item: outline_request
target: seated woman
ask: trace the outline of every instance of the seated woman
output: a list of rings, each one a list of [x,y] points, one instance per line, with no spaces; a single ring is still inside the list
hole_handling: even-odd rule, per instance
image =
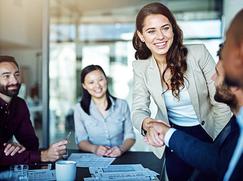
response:
[[[75,133],[75,139],[78,146],[80,150],[94,153],[100,156],[117,157],[121,155],[132,147],[135,142],[135,135],[131,121],[129,108],[127,102],[112,96],[109,92],[107,88],[107,78],[102,68],[98,65],[89,65],[82,70],[81,75],[82,92],[83,94],[80,102],[75,107],[74,111]]]

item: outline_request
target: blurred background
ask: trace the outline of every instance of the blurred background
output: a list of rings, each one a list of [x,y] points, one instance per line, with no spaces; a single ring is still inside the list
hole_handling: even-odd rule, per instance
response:
[[[185,43],[204,43],[216,61],[217,61],[216,53],[218,49],[218,45],[223,41],[225,32],[232,18],[243,5],[243,0],[163,0],[159,1],[141,0],[24,0],[0,0],[0,54],[14,56],[20,65],[22,74],[22,87],[19,95],[27,101],[30,110],[32,123],[40,139],[40,146],[45,147],[52,143],[65,137],[69,131],[73,131],[71,142],[69,148],[77,148],[74,142],[74,136],[73,107],[79,101],[82,94],[80,87],[80,73],[82,68],[90,64],[98,64],[102,66],[109,78],[109,89],[112,94],[120,98],[126,99],[131,107],[133,78],[132,67],[132,62],[134,59],[134,50],[131,42],[135,27],[135,17],[141,7],[150,2],[161,2],[168,6],[174,13],[178,22],[184,33],[184,39]],[[137,131],[137,142],[132,150],[148,150],[139,133]],[[151,107],[155,113],[153,105]]]

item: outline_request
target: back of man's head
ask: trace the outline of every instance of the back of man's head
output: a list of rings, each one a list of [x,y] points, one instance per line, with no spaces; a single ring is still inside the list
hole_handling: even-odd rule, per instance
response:
[[[228,30],[226,34],[226,39],[224,45],[222,56],[223,56],[223,64],[225,72],[225,79],[228,85],[235,86],[239,86],[243,88],[243,78],[242,80],[243,74],[243,9],[241,9],[236,15],[233,19]]]
[[[237,45],[238,47],[243,41],[243,9],[241,9],[236,15],[232,21],[230,26],[228,30],[228,32],[231,32],[232,36],[233,39],[234,37],[234,41]]]
[[[2,56],[0,54],[0,63],[9,62],[9,63],[13,63],[19,68],[18,64],[15,59],[14,57],[10,56],[4,56],[6,55]]]

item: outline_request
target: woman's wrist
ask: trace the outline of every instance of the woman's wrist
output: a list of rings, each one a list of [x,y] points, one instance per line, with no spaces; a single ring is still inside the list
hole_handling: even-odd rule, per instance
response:
[[[91,152],[96,154],[98,147],[97,145],[92,145],[92,147]]]
[[[145,118],[143,121],[142,125],[142,129],[145,129],[143,130],[148,131],[149,127],[149,125],[148,127],[149,123],[153,120],[150,118]]]
[[[126,150],[123,145],[118,145],[118,147],[122,153],[126,152]]]
[[[145,118],[143,121],[141,129],[141,134],[142,136],[146,136],[148,129],[149,129],[148,124],[150,122],[150,118]]]

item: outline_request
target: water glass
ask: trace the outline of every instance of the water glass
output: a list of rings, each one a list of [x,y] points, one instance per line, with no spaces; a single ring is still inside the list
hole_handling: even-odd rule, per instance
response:
[[[24,164],[18,164],[20,165],[15,165],[10,168],[12,173],[12,180],[28,181],[28,174],[29,166]]]

